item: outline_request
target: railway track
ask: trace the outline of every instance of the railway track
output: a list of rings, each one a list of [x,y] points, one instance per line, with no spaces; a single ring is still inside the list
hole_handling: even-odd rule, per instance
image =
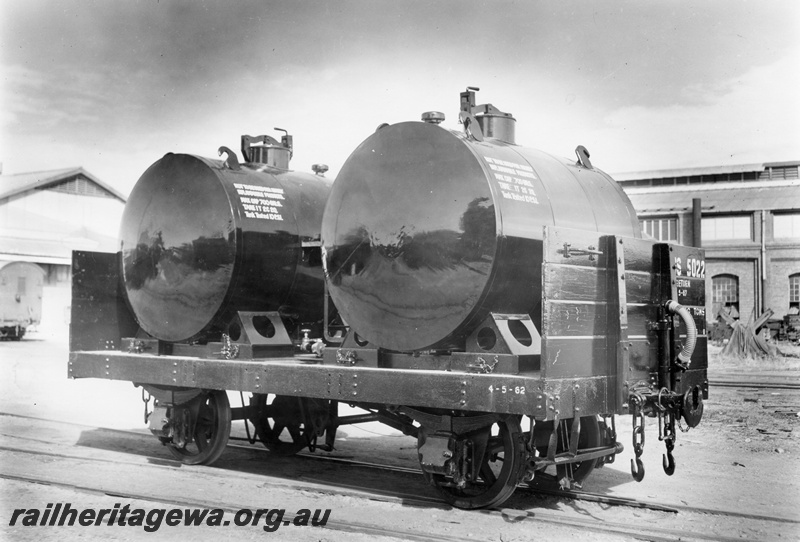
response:
[[[522,483],[516,490],[532,494],[543,495],[564,499],[571,499],[599,503],[605,505],[630,507],[662,512],[676,513],[680,512],[709,514],[739,518],[800,524],[800,519],[791,519],[706,508],[699,508],[695,506],[686,506],[645,501],[625,497],[611,496],[579,490],[571,490],[534,488]],[[342,463],[368,469],[375,469],[408,474],[422,475],[421,470],[408,468],[319,455],[308,453],[301,453],[297,456],[312,460],[316,460]],[[229,447],[254,449],[250,446],[245,446],[229,443]],[[260,452],[269,453],[268,451],[256,448]]]
[[[52,444],[50,440],[34,438],[28,435],[2,435],[16,441],[16,446],[0,446],[0,452],[35,462],[43,460],[88,463],[91,469],[112,469],[127,466],[148,471],[146,476],[162,478],[165,471],[216,477],[250,484],[257,483],[259,487],[299,494],[312,494],[354,498],[418,508],[447,510],[448,515],[467,515],[474,518],[476,514],[485,514],[498,521],[520,523],[543,524],[617,536],[658,540],[740,540],[738,536],[725,537],[717,533],[690,532],[655,525],[651,522],[637,523],[601,520],[553,512],[548,510],[507,508],[474,512],[451,510],[438,499],[414,492],[400,493],[363,485],[348,484],[304,477],[302,482],[289,482],[244,471],[186,466],[171,460],[153,461],[143,465],[140,455],[127,460],[119,457],[87,457],[80,449],[68,448],[66,452],[28,449],[35,445]],[[251,502],[234,499],[211,503],[200,500],[120,487],[116,487],[40,474],[34,475],[24,472],[8,472],[3,468],[0,478],[18,482],[42,484],[79,491],[184,507],[218,508],[231,512],[245,508],[260,508]],[[729,519],[746,519],[761,522],[800,523],[782,518],[659,504],[583,492],[556,491],[545,494],[561,499],[574,499],[599,503],[603,506],[623,506],[663,513],[710,514]],[[397,537],[409,540],[463,540],[444,533],[420,532],[407,528],[386,527],[361,521],[332,519],[325,528],[337,531],[369,535]],[[350,459],[302,453],[297,459],[340,464],[357,472],[382,471],[393,477],[420,476],[420,470]],[[232,443],[228,447],[245,457],[270,453],[261,447]],[[100,429],[99,431],[139,438],[144,442],[151,437],[141,432]],[[82,427],[78,425],[48,420],[52,423]],[[361,480],[360,475],[347,478]],[[520,488],[527,493],[534,490]],[[11,465],[7,461],[0,464]]]
[[[638,539],[643,537],[650,541],[699,540],[709,540],[725,542],[740,541],[738,536],[723,536],[713,533],[690,532],[651,525],[637,526],[628,522],[604,521],[549,512],[504,508],[497,510],[484,510],[471,513],[489,516],[505,522],[532,522],[570,528],[593,533],[602,533],[614,536],[626,536]],[[218,508],[231,514],[243,509],[260,509],[260,502],[242,500],[234,501],[207,500],[188,498],[168,498],[153,492],[142,492],[114,489],[98,484],[64,481],[41,476],[0,473],[0,479],[57,487],[83,493],[111,496],[118,499],[135,500],[176,507],[197,508]],[[417,541],[463,541],[463,536],[452,536],[410,528],[389,528],[350,519],[343,521],[333,519],[328,521],[324,528],[345,533],[356,533],[374,536],[382,536]],[[450,509],[438,500],[420,495],[397,495],[353,485],[343,484],[336,488],[336,494],[419,508],[446,510]],[[39,452],[4,446],[0,450],[6,452],[57,459],[78,459],[85,463],[87,459],[66,454]],[[313,491],[308,484],[295,484],[289,486],[281,485],[281,489],[289,489],[301,492]],[[290,521],[295,517],[288,512],[284,519]],[[269,489],[271,483],[262,484],[262,489]],[[89,463],[99,461],[90,459]],[[771,519],[761,518],[764,522]]]
[[[800,390],[800,382],[754,381],[746,379],[740,379],[721,378],[719,379],[709,379],[709,386],[714,387],[739,388],[773,389],[794,390]]]

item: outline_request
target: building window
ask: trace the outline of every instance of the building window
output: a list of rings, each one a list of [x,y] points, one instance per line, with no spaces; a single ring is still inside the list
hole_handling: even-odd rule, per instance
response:
[[[649,218],[640,220],[642,232],[657,240],[668,241],[678,241],[678,221],[676,217],[667,217],[665,218]]]
[[[789,280],[789,308],[796,308],[800,309],[800,273],[790,275]]]
[[[703,218],[701,225],[703,241],[726,240],[752,240],[752,235],[751,218],[748,214],[744,216],[730,216],[707,218]]]
[[[712,277],[712,290],[713,314],[716,315],[722,308],[735,318],[739,318],[738,277],[732,275],[725,274]]]
[[[783,214],[775,214],[773,218],[774,231],[773,238],[800,238],[800,213],[787,213]]]

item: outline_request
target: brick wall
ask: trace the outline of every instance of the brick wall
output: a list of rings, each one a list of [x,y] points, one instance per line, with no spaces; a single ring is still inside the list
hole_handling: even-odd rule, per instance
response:
[[[712,306],[713,300],[712,277],[722,274],[733,275],[739,279],[739,311],[742,319],[748,319],[755,305],[755,260],[707,260],[707,299],[706,312],[708,321],[716,321],[716,316]]]
[[[800,273],[800,258],[796,258],[781,257],[773,253],[768,266],[767,275],[767,290],[766,295],[767,307],[772,309],[776,315],[772,318],[781,318],[788,313],[789,307],[789,276],[796,273]]]

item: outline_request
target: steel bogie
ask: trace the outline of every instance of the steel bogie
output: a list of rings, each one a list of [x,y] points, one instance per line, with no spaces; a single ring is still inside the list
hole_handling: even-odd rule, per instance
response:
[[[585,416],[561,421],[536,423],[533,440],[533,447],[536,451],[536,456],[530,459],[532,479],[528,483],[533,487],[540,487],[548,489],[581,486],[598,464],[602,464],[606,457],[613,457],[617,452],[615,438],[603,439],[600,423],[597,416]],[[593,452],[605,454],[597,458],[592,458]],[[587,458],[579,459],[580,455]]]
[[[189,390],[187,394],[195,396],[178,404],[172,404],[156,399],[153,412],[149,414],[151,431],[167,447],[171,454],[184,463],[194,465],[209,465],[221,456],[227,444],[231,426],[231,411],[226,392],[219,390]]]
[[[492,422],[464,432],[457,433],[445,431],[441,428],[426,427],[419,433],[418,446],[420,462],[425,477],[450,505],[466,509],[482,508],[494,506],[507,500],[514,491],[524,472],[526,453],[518,416],[501,416]]]
[[[249,415],[259,439],[269,451],[282,456],[292,455],[306,448],[315,449],[318,437],[322,437],[328,430],[330,443],[326,449],[331,450],[336,428],[336,416],[329,401],[304,397],[276,396],[270,397],[266,394],[253,394],[250,401]]]

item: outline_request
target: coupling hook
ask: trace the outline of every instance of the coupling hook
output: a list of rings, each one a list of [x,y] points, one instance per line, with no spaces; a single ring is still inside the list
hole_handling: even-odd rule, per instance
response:
[[[664,471],[668,476],[673,476],[675,469],[675,462],[671,451],[669,451],[665,454],[662,454],[662,464]]]
[[[644,466],[642,460],[638,457],[637,456],[635,460],[631,458],[631,474],[635,481],[640,482],[644,479],[645,473]]]

